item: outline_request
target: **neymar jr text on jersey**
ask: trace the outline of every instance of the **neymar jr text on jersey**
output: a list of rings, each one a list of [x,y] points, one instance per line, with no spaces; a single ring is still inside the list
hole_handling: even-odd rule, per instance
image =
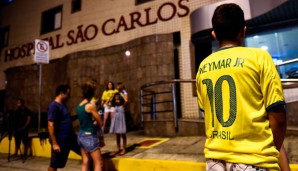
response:
[[[205,64],[201,66],[200,66],[199,70],[200,74],[210,71],[217,70],[225,68],[236,67],[243,67],[245,60],[246,59],[238,57],[235,59],[229,58],[217,60],[218,61],[213,61]]]

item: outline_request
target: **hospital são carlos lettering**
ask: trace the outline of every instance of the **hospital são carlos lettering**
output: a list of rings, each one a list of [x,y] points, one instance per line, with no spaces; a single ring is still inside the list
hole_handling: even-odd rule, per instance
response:
[[[99,26],[95,24],[84,25],[80,25],[76,28],[68,31],[66,36],[61,36],[61,34],[57,34],[53,36],[42,39],[49,41],[49,44],[52,50],[57,49],[68,46],[93,40],[99,35],[100,28],[102,33],[105,36],[109,36],[114,35],[123,31],[127,31],[135,29],[138,27],[143,27],[153,25],[159,22],[165,22],[171,20],[175,17],[183,17],[188,16],[190,10],[186,3],[190,0],[178,0],[177,3],[170,2],[166,2],[162,4],[158,7],[156,11],[152,10],[152,8],[147,8],[142,11],[136,11],[131,13],[127,16],[122,15],[118,18],[111,18],[106,20]],[[6,62],[20,59],[30,55],[30,54],[34,48],[34,41],[27,43],[23,44],[20,46],[12,48],[5,50],[5,55],[4,62]],[[66,37],[66,38],[62,40],[61,37]]]

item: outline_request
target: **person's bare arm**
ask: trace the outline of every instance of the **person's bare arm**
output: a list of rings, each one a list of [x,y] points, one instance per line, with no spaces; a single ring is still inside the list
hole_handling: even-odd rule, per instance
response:
[[[120,93],[120,94],[124,100],[124,102],[123,106],[125,107],[128,101],[128,97],[122,93]]]
[[[52,121],[48,121],[48,128],[49,134],[52,144],[53,147],[52,147],[54,151],[59,152],[61,151],[59,144],[57,142],[56,137],[54,131],[54,122]]]
[[[284,146],[282,146],[280,152],[280,166],[282,171],[290,171],[289,162],[286,151],[285,150]]]
[[[28,126],[31,120],[31,116],[27,116],[27,119],[25,124],[23,128],[24,129],[26,129]]]
[[[104,104],[109,105],[110,101],[114,98],[115,93],[112,93],[112,94],[109,99],[104,102],[106,103]]]
[[[280,105],[268,111],[269,121],[270,127],[273,133],[274,141],[276,147],[279,152],[281,148],[285,137],[287,122],[286,117],[286,113],[284,105]]]
[[[92,104],[90,103],[86,105],[85,110],[90,113],[91,113],[93,117],[96,121],[99,126],[103,126],[103,122],[101,118],[98,113],[96,107]]]

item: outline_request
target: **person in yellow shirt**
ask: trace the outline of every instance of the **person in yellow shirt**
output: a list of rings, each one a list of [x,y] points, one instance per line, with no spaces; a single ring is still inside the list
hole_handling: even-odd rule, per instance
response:
[[[110,114],[110,119],[112,120],[115,110],[115,107],[111,104],[110,100],[111,100],[114,94],[118,92],[115,88],[114,83],[111,81],[110,80],[106,86],[106,90],[103,92],[101,100],[102,100],[102,104],[104,107],[104,117],[103,130],[104,130],[106,123],[107,119],[109,116]]]
[[[286,117],[284,97],[281,82],[271,56],[267,51],[255,48],[241,47],[244,40],[246,29],[244,14],[241,8],[237,4],[222,4],[216,8],[212,18],[212,24],[213,28],[212,35],[215,39],[219,41],[220,49],[213,53],[203,60],[198,69],[196,80],[198,99],[198,105],[205,115],[206,142],[204,149],[207,170],[243,170],[244,167],[247,170],[280,170],[279,161],[279,152],[282,146],[286,130]]]

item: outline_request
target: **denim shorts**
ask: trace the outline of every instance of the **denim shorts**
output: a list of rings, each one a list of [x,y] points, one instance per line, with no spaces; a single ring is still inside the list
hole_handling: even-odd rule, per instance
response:
[[[96,133],[95,133],[80,131],[78,135],[78,143],[80,147],[81,148],[85,150],[87,152],[92,152],[100,148],[99,145],[99,140]]]

